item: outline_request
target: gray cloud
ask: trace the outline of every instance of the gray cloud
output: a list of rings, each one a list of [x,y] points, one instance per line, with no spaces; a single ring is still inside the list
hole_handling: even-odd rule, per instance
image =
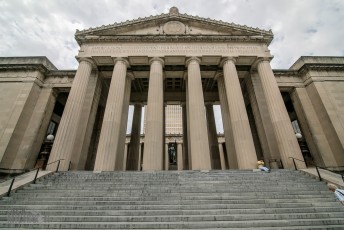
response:
[[[272,29],[275,35],[275,39],[270,46],[271,52],[275,57],[272,63],[273,68],[288,68],[300,55],[343,55],[344,45],[344,21],[344,1],[338,0],[281,0],[277,1],[263,0],[246,1],[228,0],[209,1],[205,0],[188,1],[182,0],[161,1],[155,0],[127,0],[119,1],[101,0],[97,1],[89,0],[48,0],[44,1],[0,0],[1,13],[0,18],[0,56],[26,56],[41,55],[46,56],[60,69],[77,68],[77,63],[74,58],[78,51],[78,46],[74,39],[75,29],[83,29],[157,14],[166,13],[171,6],[177,6],[182,14],[184,13],[265,29]]]

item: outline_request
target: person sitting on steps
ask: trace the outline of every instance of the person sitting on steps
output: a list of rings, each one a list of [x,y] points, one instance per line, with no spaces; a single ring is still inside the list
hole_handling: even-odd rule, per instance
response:
[[[333,192],[334,192],[335,195],[337,200],[340,202],[341,202],[342,205],[344,205],[344,190],[340,189],[337,189],[339,188],[335,185],[331,183],[328,183],[327,185],[329,190]]]
[[[257,163],[258,168],[262,171],[269,172],[270,172],[270,169],[264,166],[264,164],[265,164],[263,160],[259,160]]]

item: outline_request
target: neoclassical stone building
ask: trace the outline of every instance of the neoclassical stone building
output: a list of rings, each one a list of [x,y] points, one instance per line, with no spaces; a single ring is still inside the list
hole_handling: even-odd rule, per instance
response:
[[[34,168],[45,160],[44,164],[62,159],[60,169],[105,171],[122,170],[166,170],[249,169],[256,168],[257,159],[263,159],[271,167],[293,168],[292,157],[326,167],[344,166],[344,57],[301,57],[287,70],[272,70],[269,62],[273,58],[268,47],[273,38],[273,32],[179,13],[174,6],[168,13],[75,32],[75,37],[80,47],[77,57],[79,65],[77,70],[59,70],[45,57],[0,57],[0,167],[16,170]],[[166,115],[165,110],[169,105],[178,106],[181,111],[182,132],[166,135],[165,128]],[[220,105],[224,134],[219,136],[216,130],[213,105]],[[134,106],[131,135],[126,135],[129,104]],[[141,135],[142,108],[145,104],[145,132]],[[49,133],[55,135],[52,148],[46,138]],[[295,135],[299,131],[303,135],[298,141]],[[306,167],[305,163],[297,161],[298,167]],[[170,167],[171,152],[175,167]],[[57,165],[51,164],[46,168],[54,169]]]

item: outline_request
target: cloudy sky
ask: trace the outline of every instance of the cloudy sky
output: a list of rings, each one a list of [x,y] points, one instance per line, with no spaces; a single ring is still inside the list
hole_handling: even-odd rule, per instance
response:
[[[180,12],[234,23],[264,29],[272,29],[275,36],[274,40],[270,47],[271,51],[274,56],[272,63],[273,68],[288,68],[302,55],[324,55],[333,56],[344,55],[344,0],[191,0],[84,0],[0,0],[0,56],[32,56],[37,55],[46,56],[60,69],[77,69],[77,64],[75,57],[79,48],[74,39],[74,34],[77,29],[81,30],[86,28],[100,26],[147,16],[167,13],[171,6],[177,6]]]
[[[344,0],[115,0],[4,0],[0,0],[0,56],[47,56],[55,65],[59,69],[77,69],[76,56],[79,48],[74,38],[75,31],[114,23],[168,12],[171,6],[177,6],[180,12],[207,18],[210,18],[263,29],[272,29],[275,36],[270,48],[271,52],[274,56],[272,67],[276,69],[287,69],[301,56],[311,55],[344,56]]]

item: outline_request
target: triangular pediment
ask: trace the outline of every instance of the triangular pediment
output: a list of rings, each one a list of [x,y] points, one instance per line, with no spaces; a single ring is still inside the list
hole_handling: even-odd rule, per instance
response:
[[[79,44],[81,44],[85,41],[98,39],[103,40],[115,39],[123,41],[127,38],[129,39],[133,36],[139,36],[143,39],[154,36],[164,37],[172,36],[181,38],[186,37],[190,39],[202,36],[212,37],[212,39],[219,37],[236,40],[241,37],[244,37],[257,40],[263,40],[268,43],[271,42],[273,35],[271,31],[263,30],[220,21],[193,16],[185,14],[179,14],[178,10],[172,8],[168,14],[164,14],[118,23],[105,26],[102,26],[81,31],[77,31],[75,37]]]

